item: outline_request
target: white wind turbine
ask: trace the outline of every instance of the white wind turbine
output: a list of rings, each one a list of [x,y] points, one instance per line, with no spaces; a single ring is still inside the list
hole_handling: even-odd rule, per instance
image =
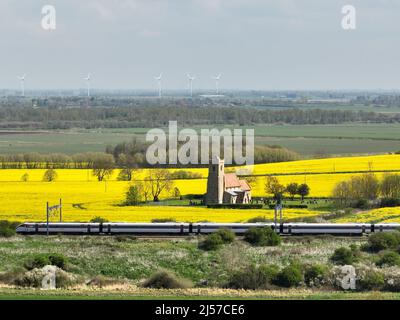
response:
[[[26,74],[24,74],[21,76],[17,78],[20,80],[21,87],[21,90],[22,96],[25,96],[25,84]]]
[[[193,96],[193,82],[196,78],[195,77],[190,75],[191,74],[187,74],[187,77],[189,81],[190,95],[192,98]]]
[[[91,77],[90,73],[88,73],[87,77],[84,78],[85,82],[86,80],[87,90],[87,96],[90,97],[90,85]]]
[[[155,77],[155,81],[156,79],[158,83],[158,94],[160,99],[162,96],[162,73],[157,77]]]
[[[216,88],[216,94],[219,95],[219,82],[222,76],[221,72],[220,74],[217,75],[212,77],[213,80],[215,80]]]

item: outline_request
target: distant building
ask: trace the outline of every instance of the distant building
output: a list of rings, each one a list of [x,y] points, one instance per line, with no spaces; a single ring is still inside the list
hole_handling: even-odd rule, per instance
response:
[[[239,179],[235,173],[229,173],[225,174],[224,165],[224,160],[218,159],[218,164],[211,164],[209,168],[209,172],[207,184],[206,204],[246,204],[251,202],[251,188],[246,180]]]

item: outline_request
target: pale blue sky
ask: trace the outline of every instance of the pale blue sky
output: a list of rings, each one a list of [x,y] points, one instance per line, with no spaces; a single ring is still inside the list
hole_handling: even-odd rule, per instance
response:
[[[400,89],[400,1],[394,0],[149,0],[0,0],[0,33],[1,39],[0,62],[0,88],[18,88],[17,75],[27,73],[26,89],[47,88],[75,88],[84,86],[83,76],[90,71],[93,77],[93,87],[130,89],[156,87],[154,76],[162,72],[164,76],[164,87],[168,89],[187,88],[186,72],[190,72],[198,78],[194,83],[194,88],[214,88],[213,74],[222,72],[221,88],[240,89]],[[57,30],[50,32],[41,29],[41,7],[46,4],[56,5],[57,13]],[[345,31],[341,29],[341,7],[346,4],[353,4],[357,10],[357,31]]]

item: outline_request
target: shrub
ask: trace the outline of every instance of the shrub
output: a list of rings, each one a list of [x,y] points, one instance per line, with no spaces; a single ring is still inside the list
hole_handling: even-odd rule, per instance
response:
[[[235,234],[232,230],[225,228],[221,228],[223,229],[219,229],[216,233],[217,234],[220,236],[224,244],[225,243],[232,243],[235,239]]]
[[[230,277],[226,285],[226,287],[234,289],[248,289],[252,290],[261,289],[267,289],[268,287],[276,277],[279,272],[279,268],[275,265],[264,265],[257,267],[252,265],[242,270],[233,273]]]
[[[211,233],[213,234],[209,234],[204,241],[200,244],[200,248],[207,251],[215,250],[219,249],[224,242],[220,235],[216,233]]]
[[[391,251],[386,251],[381,255],[379,259],[376,263],[376,265],[380,267],[387,266],[395,266],[400,265],[400,256],[397,252]]]
[[[48,255],[48,258],[50,262],[50,264],[58,267],[61,269],[65,269],[66,265],[67,259],[64,255],[57,253],[53,253]]]
[[[0,221],[0,237],[6,237],[6,238],[14,236],[16,233],[15,229],[17,224],[18,223],[14,223],[7,221]]]
[[[125,205],[130,206],[136,206],[140,204],[142,197],[140,187],[136,185],[131,185],[133,186],[130,186],[126,194],[126,198]]]
[[[371,269],[362,272],[358,272],[359,276],[356,282],[357,288],[357,290],[363,291],[380,290],[384,286],[385,282],[384,274],[378,271]]]
[[[355,254],[351,249],[343,247],[341,247],[336,249],[330,259],[334,264],[343,265],[350,265],[357,261]]]
[[[400,243],[400,232],[380,232],[382,233],[377,233],[371,234],[368,238],[368,247],[370,251],[377,252],[383,250],[390,249],[394,249],[398,247]]]
[[[275,279],[274,283],[279,286],[288,288],[290,287],[299,286],[303,280],[303,274],[301,268],[298,264],[291,264],[279,272]]]
[[[310,287],[317,287],[322,285],[325,283],[329,273],[328,267],[324,265],[316,264],[312,265],[306,266],[304,276],[305,283]]]
[[[360,199],[356,201],[354,205],[354,208],[363,209],[368,209],[370,206],[369,202],[367,201],[369,200],[364,199]]]
[[[21,181],[23,182],[27,182],[29,179],[29,174],[27,173],[23,174],[21,177]]]
[[[144,287],[148,288],[165,289],[169,289],[188,288],[193,286],[190,280],[178,278],[172,273],[168,271],[159,271],[150,276],[150,278],[145,281],[143,285]]]
[[[280,244],[281,243],[281,239],[279,235],[272,230],[272,228],[266,227],[264,228],[250,228],[246,231],[245,235],[244,240],[253,245],[258,246],[276,246]]]
[[[41,254],[39,255],[37,255],[30,259],[25,262],[24,267],[28,270],[30,270],[38,268],[42,268],[47,265],[50,265],[50,261],[47,255]]]
[[[51,182],[56,180],[58,176],[58,175],[56,171],[52,169],[47,169],[49,170],[46,170],[43,176],[43,179],[41,179],[45,182]]]
[[[89,221],[92,223],[104,223],[108,222],[108,220],[99,216],[97,216],[93,218]]]
[[[380,202],[380,207],[395,207],[400,206],[400,199],[392,198],[382,198]]]
[[[53,265],[59,267],[60,269],[64,269],[67,261],[66,257],[61,254],[55,253],[51,253],[53,254],[40,254],[36,255],[32,258],[27,260],[24,265],[24,266],[27,270],[31,270],[37,268],[42,268],[47,265]]]

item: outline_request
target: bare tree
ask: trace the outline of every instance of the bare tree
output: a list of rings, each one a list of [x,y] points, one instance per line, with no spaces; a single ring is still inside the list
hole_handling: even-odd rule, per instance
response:
[[[173,180],[171,179],[171,175],[168,170],[164,169],[151,169],[150,172],[149,176],[145,179],[148,183],[150,187],[152,198],[153,196],[153,201],[159,201],[159,197],[162,192],[165,191],[170,192],[173,186]]]
[[[108,178],[112,175],[114,168],[114,160],[112,155],[99,153],[101,154],[96,154],[93,159],[93,175],[97,177],[98,181],[102,181]]]

